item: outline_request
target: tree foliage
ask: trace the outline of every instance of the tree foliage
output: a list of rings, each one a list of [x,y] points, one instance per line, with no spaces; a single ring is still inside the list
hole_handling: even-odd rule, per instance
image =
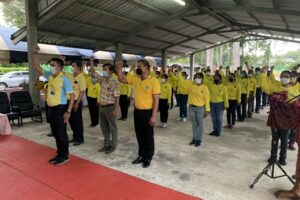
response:
[[[26,21],[25,16],[25,1],[23,0],[8,0],[3,3],[3,12],[5,20],[8,25],[13,26],[20,28],[24,26],[25,26]]]

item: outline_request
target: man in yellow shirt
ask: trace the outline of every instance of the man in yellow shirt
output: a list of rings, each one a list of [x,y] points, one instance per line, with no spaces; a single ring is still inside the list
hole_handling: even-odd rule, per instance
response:
[[[261,109],[262,95],[262,90],[261,85],[262,87],[261,76],[261,70],[258,66],[256,69],[255,67],[255,71],[256,87],[256,99],[255,112],[258,113],[259,113],[260,107]]]
[[[171,103],[172,88],[170,84],[167,82],[168,78],[169,77],[165,74],[163,74],[161,78],[161,83],[160,88],[161,86],[161,91],[159,103],[160,118],[161,122],[160,126],[163,128],[165,128],[167,127],[168,115],[168,110]]]
[[[121,120],[126,121],[128,116],[128,111],[130,104],[131,86],[127,84],[120,83],[120,99],[121,117],[119,120]],[[123,76],[126,77],[128,73],[127,72],[123,72]]]
[[[39,46],[34,47],[34,52],[35,56],[34,65],[35,70],[40,74],[38,75],[44,75],[48,80],[47,97],[46,101],[49,108],[49,119],[51,130],[53,134],[56,141],[57,151],[57,155],[48,161],[50,164],[57,165],[61,165],[69,161],[69,156],[68,158],[69,151],[69,147],[67,131],[67,123],[69,120],[74,101],[74,93],[72,85],[68,79],[63,75],[62,70],[64,63],[61,59],[57,58],[52,58],[50,65],[50,72],[45,71],[40,67],[39,60]],[[70,95],[70,102],[67,106],[67,95]]]
[[[180,72],[178,79],[180,83],[188,92],[188,98],[189,110],[190,118],[192,122],[193,138],[191,142],[188,144],[196,146],[197,147],[201,146],[202,142],[203,142],[204,126],[204,119],[208,114],[210,111],[210,96],[209,91],[207,86],[203,84],[203,78],[204,78],[202,73],[198,73],[194,75],[194,81],[186,81],[185,83],[182,76]]]
[[[250,91],[249,85],[250,86],[249,82],[247,78],[247,74],[245,70],[241,71],[239,78],[237,78],[237,82],[240,84],[241,88],[241,104],[237,106],[237,110],[238,120],[239,121],[243,122],[245,120],[247,112],[247,99],[249,95]]]
[[[128,84],[133,86],[135,102],[134,118],[135,130],[139,148],[139,156],[131,164],[136,164],[143,163],[143,167],[146,168],[150,166],[152,158],[154,154],[154,127],[157,121],[157,113],[159,101],[160,87],[159,81],[154,77],[150,73],[150,65],[148,61],[144,59],[138,61],[138,67],[136,70],[136,74],[131,74],[124,78],[122,73],[123,63],[118,61],[118,78],[121,83]]]
[[[83,127],[82,110],[82,99],[86,90],[86,82],[84,77],[82,73],[82,66],[80,62],[74,61],[71,64],[73,68],[74,79],[73,86],[74,91],[75,95],[75,100],[71,114],[69,121],[70,126],[73,132],[73,139],[68,142],[73,144],[75,147],[84,143]]]
[[[220,137],[222,130],[223,113],[228,107],[228,94],[226,86],[222,83],[222,76],[219,74],[215,74],[214,77],[214,82],[207,82],[206,86],[207,85],[209,89],[210,93],[210,98],[211,116],[213,124],[213,131],[208,135]]]

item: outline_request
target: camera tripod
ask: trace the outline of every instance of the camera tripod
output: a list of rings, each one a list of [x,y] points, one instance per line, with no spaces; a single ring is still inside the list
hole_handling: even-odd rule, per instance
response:
[[[271,161],[273,160],[269,161],[265,168],[264,168],[260,174],[258,174],[258,175],[250,186],[251,189],[253,189],[255,184],[256,184],[263,175],[265,175],[273,179],[281,178],[286,176],[294,186],[295,184],[295,183],[292,179],[280,165],[278,162],[278,161],[275,160]],[[279,167],[279,168],[282,172],[285,175],[275,176],[274,173],[275,166]],[[270,170],[270,174],[268,173]]]

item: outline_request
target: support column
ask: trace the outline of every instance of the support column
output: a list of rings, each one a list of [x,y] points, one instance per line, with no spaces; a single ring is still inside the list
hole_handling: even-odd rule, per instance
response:
[[[38,12],[38,1],[36,0],[25,0],[26,21],[27,42],[28,50],[28,58],[29,78],[29,91],[32,97],[33,102],[35,105],[39,105],[40,95],[40,91],[36,90],[35,83],[38,79],[38,73],[34,70],[33,65],[34,67],[34,60],[35,56],[33,52],[33,47],[37,45],[38,39],[37,30],[37,26],[38,18],[37,20]]]
[[[163,69],[164,71],[166,69],[167,61],[167,51],[166,50],[162,50],[161,59],[161,65],[163,66],[161,66]]]
[[[209,48],[206,52],[206,66],[210,66],[211,70],[213,66],[213,48],[210,49]]]
[[[122,44],[121,43],[117,43],[115,46],[115,55],[114,64],[116,64],[116,62],[121,61],[122,61]]]
[[[190,80],[193,80],[194,73],[194,69],[195,57],[193,52],[191,55],[190,53]]]
[[[238,66],[239,68],[240,66],[240,42],[234,42],[232,48],[232,65],[234,70],[236,70]]]

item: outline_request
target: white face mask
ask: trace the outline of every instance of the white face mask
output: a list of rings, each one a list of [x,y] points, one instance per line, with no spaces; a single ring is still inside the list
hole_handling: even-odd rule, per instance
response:
[[[290,83],[290,79],[288,78],[280,78],[281,83],[284,84],[289,84]]]
[[[196,78],[195,81],[196,84],[201,84],[202,83],[202,79],[200,78]]]
[[[57,73],[56,67],[52,66],[51,65],[50,70],[51,74],[54,75]]]
[[[166,82],[166,79],[161,79],[161,82],[164,83]]]

